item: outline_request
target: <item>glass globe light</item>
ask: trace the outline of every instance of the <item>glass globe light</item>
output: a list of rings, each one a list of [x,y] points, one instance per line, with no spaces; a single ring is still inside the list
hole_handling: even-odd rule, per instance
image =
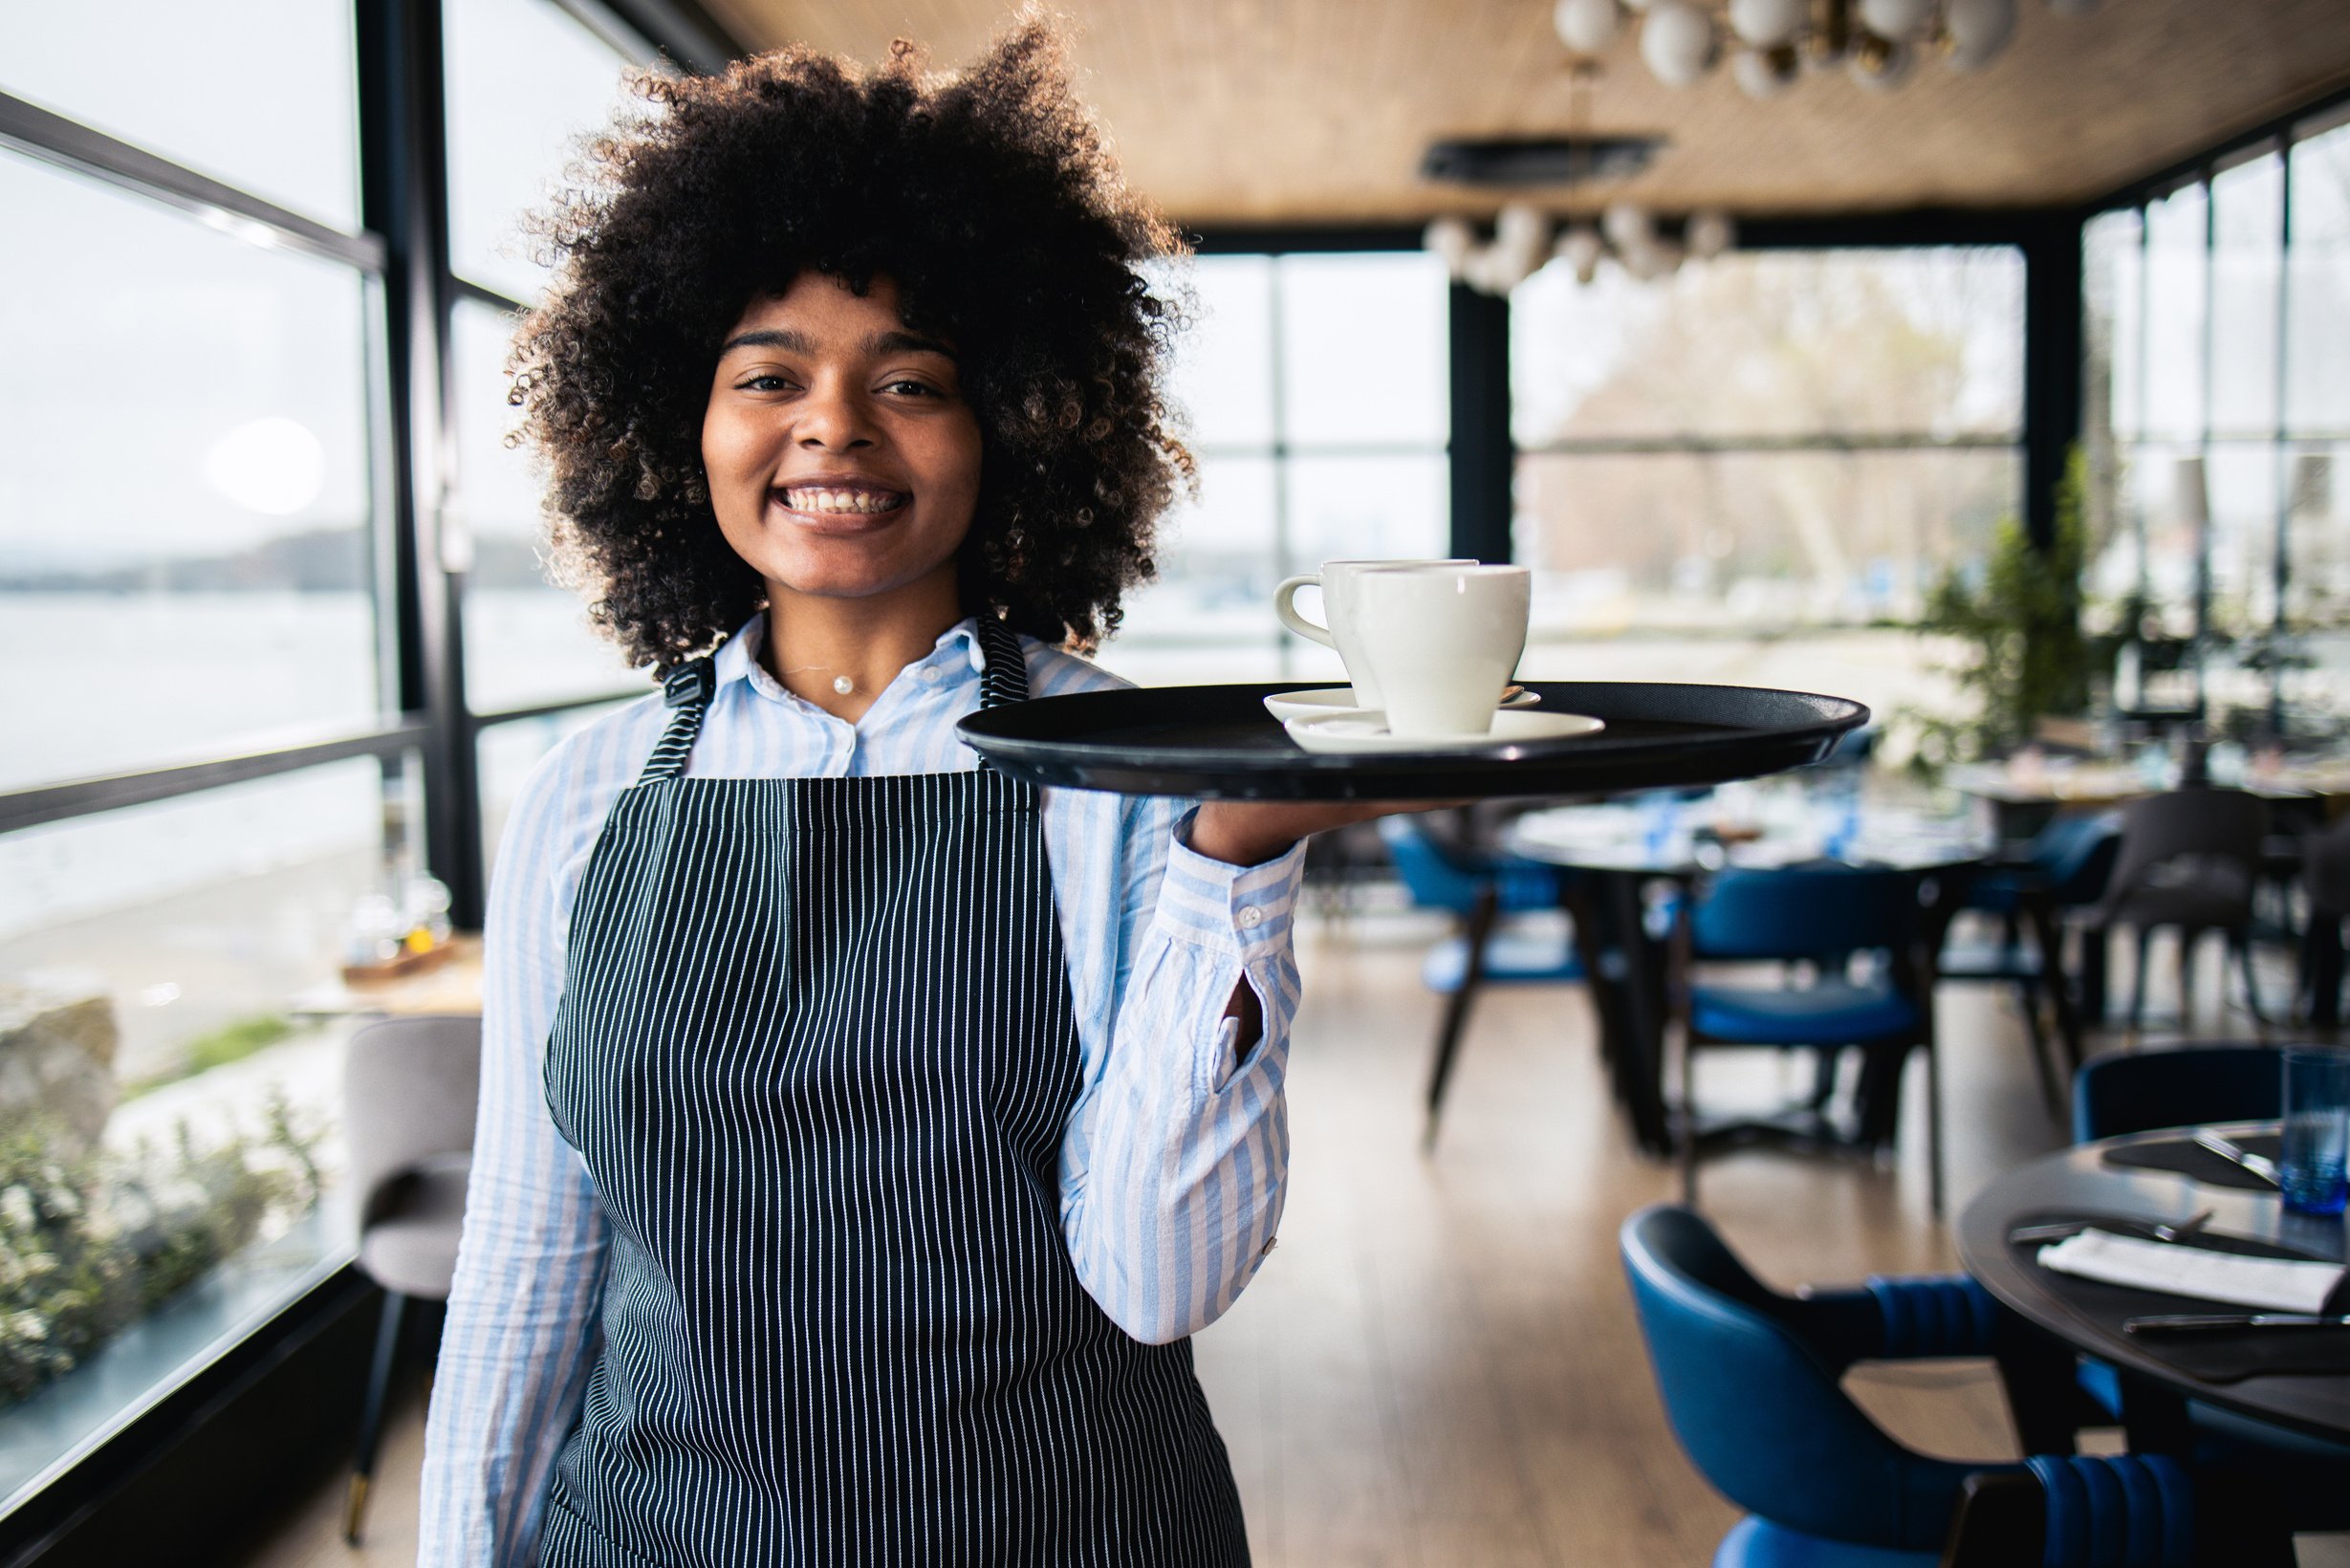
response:
[[[1984,67],[2003,50],[2012,37],[2017,20],[2014,0],[1948,0],[1944,23],[1952,44],[1951,58],[1953,65],[1964,71]]]
[[[1730,0],[1727,15],[1730,29],[1740,40],[1756,49],[1770,49],[1791,41],[1805,20],[1807,7],[1804,0]]]
[[[1604,52],[1615,40],[1621,29],[1621,15],[1616,0],[1557,0],[1553,16],[1555,30],[1564,47],[1578,54],[1596,54]]]
[[[1793,46],[1781,46],[1768,51],[1741,50],[1730,61],[1732,78],[1746,95],[1757,100],[1779,97],[1793,84],[1799,71],[1799,62]]]
[[[1686,88],[1696,84],[1712,63],[1716,44],[1711,18],[1690,0],[1652,0],[1639,36],[1642,56],[1655,76],[1667,87]]]
[[[1857,14],[1860,21],[1869,32],[1888,41],[1897,41],[1913,36],[1928,21],[1933,9],[1932,0],[1859,0]]]

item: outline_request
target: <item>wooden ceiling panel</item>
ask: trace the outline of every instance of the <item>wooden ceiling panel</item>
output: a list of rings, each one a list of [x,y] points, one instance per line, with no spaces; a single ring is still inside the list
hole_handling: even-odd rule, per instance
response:
[[[2153,171],[2350,80],[2350,4],[2342,0],[2110,0],[2088,17],[2056,17],[2038,0],[2022,0],[2017,37],[2004,55],[1973,75],[1928,58],[1904,89],[1875,93],[1836,71],[1808,76],[1778,100],[1750,101],[1720,70],[1686,92],[1664,87],[1641,65],[1628,29],[1587,91],[1581,130],[1667,137],[1652,167],[1631,182],[1533,193],[1554,211],[1589,210],[1622,193],[1667,211],[1715,205],[1745,214],[1839,212],[1930,206],[2031,206],[2086,199]],[[1416,174],[1426,144],[1440,137],[1557,134],[1577,127],[1569,59],[1550,30],[1551,0],[1061,0],[1076,24],[1081,88],[1107,126],[1130,181],[1186,224],[1418,222],[1439,212],[1490,213],[1497,195],[1429,185]],[[794,41],[873,60],[899,35],[920,40],[942,67],[971,57],[1012,13],[1000,0],[705,0],[713,13],[759,48]]]

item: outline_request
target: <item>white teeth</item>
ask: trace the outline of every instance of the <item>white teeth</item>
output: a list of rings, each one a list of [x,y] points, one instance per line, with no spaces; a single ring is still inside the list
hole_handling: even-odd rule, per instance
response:
[[[893,510],[903,498],[893,493],[858,489],[838,489],[816,487],[788,488],[784,493],[787,506],[803,512],[819,513],[829,512],[869,514]]]

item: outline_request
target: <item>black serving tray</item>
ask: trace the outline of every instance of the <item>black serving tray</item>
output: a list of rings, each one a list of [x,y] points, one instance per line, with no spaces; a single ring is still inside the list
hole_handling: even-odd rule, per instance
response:
[[[1500,744],[1474,752],[1343,754],[1307,752],[1263,708],[1263,697],[1298,688],[1295,682],[1126,689],[1056,696],[971,713],[958,725],[962,737],[998,770],[1041,785],[1142,795],[1250,799],[1441,799],[1597,793],[1712,784],[1779,772],[1824,759],[1843,734],[1867,721],[1868,708],[1849,699],[1765,688],[1654,683],[1526,683],[1543,700],[1534,711],[1589,714],[1605,721],[1606,730],[1589,736]]]

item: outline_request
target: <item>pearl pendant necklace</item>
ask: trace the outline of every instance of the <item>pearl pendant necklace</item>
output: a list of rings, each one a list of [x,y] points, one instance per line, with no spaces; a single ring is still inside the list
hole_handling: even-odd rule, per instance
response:
[[[837,694],[844,696],[854,693],[855,684],[851,677],[845,675],[836,676],[832,684],[833,688]]]

